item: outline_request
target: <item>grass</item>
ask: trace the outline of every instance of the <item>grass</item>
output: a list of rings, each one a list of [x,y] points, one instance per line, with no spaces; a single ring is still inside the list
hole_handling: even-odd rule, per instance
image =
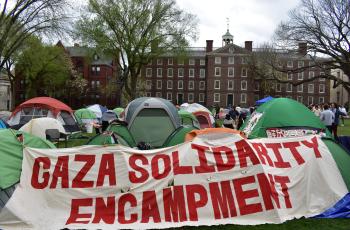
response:
[[[338,126],[338,136],[350,136],[350,119],[345,119],[344,122],[345,120],[345,125],[343,126]],[[340,122],[341,124],[341,121]],[[350,227],[349,228],[350,230]]]
[[[181,227],[176,229],[190,230],[194,229],[209,230],[215,229],[226,230],[274,230],[307,230],[311,229],[324,230],[332,229],[337,230],[350,230],[350,219],[308,219],[302,218],[300,219],[291,220],[281,224],[265,224],[252,226],[234,225],[229,225],[211,226],[189,227]],[[81,133],[71,138],[67,143],[67,147],[71,147],[78,146],[85,144],[89,139],[95,135],[94,133],[90,134],[85,133]],[[338,126],[338,135],[350,136],[350,119],[345,119],[345,126]],[[60,142],[58,146],[60,148],[64,148],[64,143]]]

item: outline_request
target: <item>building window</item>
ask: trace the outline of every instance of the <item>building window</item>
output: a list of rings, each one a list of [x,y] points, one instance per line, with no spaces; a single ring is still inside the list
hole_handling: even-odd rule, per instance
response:
[[[199,84],[199,88],[200,90],[204,90],[205,88],[205,81],[200,81]]]
[[[199,102],[204,102],[205,94],[204,93],[200,93],[199,96]]]
[[[200,65],[203,66],[205,65],[205,59],[200,59]]]
[[[162,59],[157,59],[157,65],[162,65],[163,61],[162,63]]]
[[[156,92],[156,97],[161,98],[162,98],[162,93],[160,92]]]
[[[194,76],[194,70],[195,69],[191,68],[189,70],[189,77],[193,78]]]
[[[302,73],[298,73],[298,80],[303,80],[304,76],[304,72],[300,72]]]
[[[228,85],[227,89],[229,90],[233,90],[234,86],[234,84],[233,80],[228,80]]]
[[[301,84],[297,86],[297,92],[303,92],[303,84]]]
[[[314,78],[314,73],[315,72],[311,71],[309,73],[309,78]]]
[[[221,76],[221,67],[215,67],[215,76]]]
[[[241,81],[241,90],[247,90],[247,81]]]
[[[200,78],[205,78],[205,69],[201,68],[200,71]]]
[[[242,92],[241,97],[240,103],[246,103],[246,100],[247,96],[244,92],[243,94]]]
[[[215,64],[221,64],[221,57],[215,57]]]
[[[308,84],[308,93],[314,93],[314,84]]]
[[[98,79],[96,82],[96,88],[99,88],[100,86],[100,81]]]
[[[220,89],[220,80],[215,80],[214,83],[214,89]]]
[[[324,97],[319,97],[319,104],[325,103],[324,102]]]
[[[303,97],[301,96],[297,96],[297,100],[298,102],[303,103]]]
[[[183,80],[179,80],[178,83],[178,89],[183,89]]]
[[[178,59],[178,65],[184,65],[184,59]]]
[[[157,89],[162,89],[162,80],[157,80]]]
[[[320,84],[319,87],[319,93],[325,93],[325,85],[324,84]]]
[[[321,78],[320,77],[319,81],[325,81],[325,77],[324,79],[325,73],[324,72],[320,72]],[[322,76],[323,76],[323,77],[322,78]]]
[[[189,59],[189,65],[195,65],[195,59]]]
[[[292,87],[293,87],[291,83],[287,83],[286,92],[292,92]]]
[[[152,68],[147,68],[146,71],[146,77],[152,77]]]
[[[304,66],[304,61],[298,61],[298,66],[299,68]]]
[[[188,84],[188,90],[193,90],[194,88],[194,81],[189,81]]]
[[[228,70],[228,77],[234,77],[234,68],[233,67],[229,67]]]
[[[193,102],[194,100],[194,94],[192,93],[188,93],[188,102]]]
[[[260,89],[260,83],[259,82],[255,82],[254,85],[254,91],[259,91]]]
[[[287,61],[287,67],[291,67],[289,68],[293,67],[293,62],[294,61],[291,60]]]
[[[220,93],[214,93],[214,102],[220,102]]]
[[[168,65],[173,65],[173,59],[172,58],[168,58]]]
[[[247,77],[247,69],[246,68],[242,68],[242,77]]]
[[[95,81],[91,81],[91,88],[94,89],[95,87]]]
[[[178,71],[178,77],[183,77],[184,75],[184,69],[183,68],[179,68]]]
[[[167,83],[167,89],[172,89],[173,87],[173,81],[172,80],[168,80]]]
[[[171,92],[167,92],[167,100],[172,101],[172,93]]]
[[[162,68],[157,68],[157,77],[162,77]]]
[[[308,96],[308,102],[309,106],[311,104],[313,104],[313,99],[315,99],[311,96]]]
[[[173,68],[169,68],[168,67],[167,72],[168,77],[173,77]]]
[[[146,89],[149,90],[152,88],[152,81],[150,80],[146,80]]]
[[[228,59],[228,64],[234,64],[234,57],[232,56],[231,55]]]
[[[242,64],[247,64],[247,58],[246,57],[242,57]]]
[[[288,80],[293,80],[293,73],[289,73],[287,74]]]
[[[276,83],[276,92],[281,92],[282,85],[280,84],[282,83]]]

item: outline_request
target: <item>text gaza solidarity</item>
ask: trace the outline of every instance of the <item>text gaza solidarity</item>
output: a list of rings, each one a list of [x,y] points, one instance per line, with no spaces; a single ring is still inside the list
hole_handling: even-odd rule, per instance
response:
[[[277,168],[290,168],[292,163],[284,160],[280,151],[282,149],[287,149],[291,157],[287,158],[295,161],[299,165],[305,163],[303,156],[298,150],[298,147],[303,146],[312,149],[316,158],[321,158],[321,154],[318,148],[317,138],[313,137],[310,141],[300,141],[276,143],[258,143],[252,142],[250,147],[246,140],[241,140],[235,143],[236,150],[225,146],[211,147],[194,144],[190,145],[198,157],[199,166],[189,166],[181,165],[179,161],[179,152],[175,151],[168,155],[160,153],[155,155],[149,159],[145,156],[140,154],[131,154],[128,159],[128,163],[131,169],[127,174],[131,183],[142,183],[151,178],[156,180],[160,180],[170,175],[177,175],[196,174],[220,172],[234,169],[235,167],[246,168],[249,160],[249,164],[255,165],[259,164],[266,165]],[[71,156],[58,156],[55,165],[52,165],[49,157],[37,157],[34,162],[31,179],[31,184],[34,189],[43,189],[45,188],[54,189],[58,187],[63,188],[89,188],[105,186],[115,186],[117,182],[114,158],[114,153],[106,153],[101,156],[99,162],[96,162],[96,155],[80,154]],[[98,174],[96,180],[86,180],[85,178],[89,173],[94,164],[98,164]],[[70,171],[69,163],[73,161],[82,163],[78,173],[76,168]],[[215,160],[215,164],[209,164],[207,154],[213,154]],[[74,172],[75,176],[69,175],[69,172]],[[106,178],[108,181],[107,185],[105,182]],[[271,151],[273,156],[269,156]]]

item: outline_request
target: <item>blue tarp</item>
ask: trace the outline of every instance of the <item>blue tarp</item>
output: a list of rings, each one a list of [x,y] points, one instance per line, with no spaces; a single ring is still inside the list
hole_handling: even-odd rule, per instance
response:
[[[350,152],[350,136],[338,136],[338,140],[342,146],[346,149],[349,154]]]
[[[0,119],[0,129],[6,129],[7,127],[5,123],[5,122]]]
[[[318,215],[313,217],[314,218],[350,218],[350,193],[348,193],[332,207],[328,209],[324,212]]]
[[[260,105],[264,103],[273,99],[275,99],[273,97],[269,96],[268,97],[261,99],[257,101],[256,100],[256,105]]]

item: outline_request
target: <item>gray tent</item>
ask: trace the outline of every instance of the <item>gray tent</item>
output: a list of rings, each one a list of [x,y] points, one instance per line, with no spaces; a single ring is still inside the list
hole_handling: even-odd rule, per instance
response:
[[[125,120],[128,124],[128,129],[133,137],[136,143],[143,142],[148,143],[155,147],[162,146],[170,135],[176,130],[181,127],[181,122],[176,107],[170,102],[166,100],[161,98],[156,98],[142,97],[131,101],[125,110]]]
[[[102,119],[100,120],[104,121],[108,121],[109,122],[113,120],[117,119],[117,117],[116,113],[112,110],[109,110],[107,111],[102,114]]]

